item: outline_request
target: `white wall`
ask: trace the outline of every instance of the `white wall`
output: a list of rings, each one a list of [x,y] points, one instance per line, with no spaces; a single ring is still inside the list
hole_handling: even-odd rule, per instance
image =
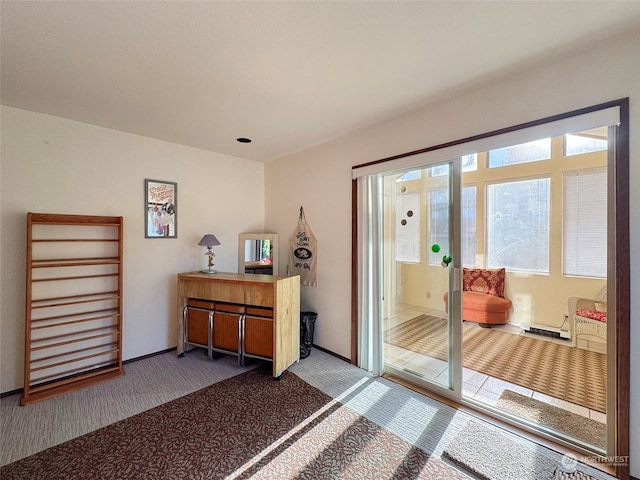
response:
[[[196,245],[204,233],[214,233],[221,242],[220,247],[214,247],[216,268],[221,271],[237,272],[237,239],[240,232],[264,230],[264,163],[209,152],[50,116],[2,106],[1,113],[1,244],[0,391],[6,392],[23,386],[26,212],[113,215],[124,216],[124,306],[123,359],[127,359],[175,347],[177,340],[176,298],[176,273],[204,268],[208,261],[203,248]],[[144,239],[144,178],[177,182],[177,239]]]
[[[552,115],[625,97],[630,97],[631,124],[630,147],[630,166],[631,292],[640,292],[640,164],[640,30],[599,46],[538,67],[525,73],[494,82],[482,88],[427,106],[388,122],[358,132],[300,153],[268,163],[265,170],[266,188],[266,226],[288,239],[297,220],[297,208],[303,204],[310,225],[319,239],[318,289],[303,287],[302,305],[318,312],[315,341],[318,345],[346,357],[350,357],[351,193],[350,166]],[[631,405],[640,405],[640,379],[634,367],[640,364],[640,295],[631,295]],[[640,477],[640,410],[631,410],[631,428],[632,474]],[[287,263],[283,258],[281,267]]]

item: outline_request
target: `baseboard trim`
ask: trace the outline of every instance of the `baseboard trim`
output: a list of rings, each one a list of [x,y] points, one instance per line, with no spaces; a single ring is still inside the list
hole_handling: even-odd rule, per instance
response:
[[[23,388],[19,388],[17,389],[1,393],[0,394],[0,398],[3,398],[18,394],[22,394],[24,389]]]
[[[320,347],[315,344],[312,344],[313,348],[317,348],[316,349],[328,354],[340,359],[348,363],[351,363],[351,360],[347,358],[329,350],[322,347]]]
[[[177,347],[173,347],[171,348],[155,352],[137,357],[123,361],[123,365],[124,365],[145,359],[171,352],[177,350]]]

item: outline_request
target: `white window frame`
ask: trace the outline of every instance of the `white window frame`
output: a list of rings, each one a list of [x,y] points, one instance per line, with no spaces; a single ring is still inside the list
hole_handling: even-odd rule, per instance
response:
[[[547,227],[547,244],[550,240],[551,216],[551,175],[538,175],[536,176],[519,178],[516,180],[508,179],[492,182],[487,182],[485,186],[485,255],[487,268],[500,268],[504,267],[510,271],[517,271],[526,272],[534,274],[548,274],[550,270],[550,260],[548,248],[546,250],[547,256],[545,269],[535,269],[518,267],[501,263],[494,263],[495,259],[491,258],[491,228],[490,223],[491,219],[490,200],[491,202],[490,188],[497,185],[501,185],[522,183],[535,180],[547,180],[549,197],[548,196]]]

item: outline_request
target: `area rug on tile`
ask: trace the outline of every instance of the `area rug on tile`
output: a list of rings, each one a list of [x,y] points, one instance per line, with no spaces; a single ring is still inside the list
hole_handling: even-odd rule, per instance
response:
[[[481,328],[465,321],[463,330],[464,346],[463,364],[467,368],[573,403],[602,412],[606,412],[606,355],[547,341],[488,328]],[[448,335],[447,320],[436,317],[423,315],[386,330],[384,338],[385,343],[446,361],[448,349]]]
[[[604,449],[606,445],[606,425],[597,421],[578,414],[520,394],[509,390],[504,390],[496,404],[496,407],[550,428],[569,436],[600,448]]]
[[[607,475],[596,477],[588,474],[581,470],[575,470],[570,473],[564,472],[561,466],[563,455],[482,421],[470,420],[458,433],[443,451],[443,456],[471,473],[479,479],[486,480],[598,480],[605,478],[612,478]]]
[[[552,480],[557,467],[560,456],[552,451],[516,436],[491,425],[478,421],[470,420],[443,451],[443,456],[484,480]]]
[[[240,479],[368,479],[372,478],[467,479],[466,475],[450,465],[409,444],[396,435],[354,412],[290,372],[278,382],[271,377],[270,370],[260,368],[226,380],[2,467],[0,473],[1,479],[93,479]]]
[[[598,478],[578,470],[574,472],[570,473],[565,472],[558,468],[554,475],[553,480],[600,480]]]

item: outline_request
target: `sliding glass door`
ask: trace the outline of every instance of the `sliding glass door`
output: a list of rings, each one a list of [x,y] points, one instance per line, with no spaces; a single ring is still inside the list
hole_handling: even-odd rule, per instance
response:
[[[625,457],[628,451],[628,393],[619,382],[628,371],[629,275],[626,167],[628,163],[627,101],[622,101],[540,120],[505,132],[495,132],[354,167],[354,196],[357,200],[357,244],[358,364],[376,374],[386,373],[477,408],[520,427],[589,454]],[[473,306],[465,292],[479,293],[483,286],[492,297]],[[508,308],[494,311],[497,303]],[[473,278],[485,284],[472,286]]]
[[[455,209],[460,203],[454,199],[454,192],[459,192],[458,168],[454,161],[381,175],[382,195],[382,224],[386,247],[382,251],[384,302],[382,328],[384,371],[407,379],[418,384],[428,384],[444,390],[454,396],[459,395],[459,351],[457,337],[460,331],[459,308],[455,306],[460,294],[453,273],[458,271],[459,255],[453,254],[459,242],[455,240],[454,218],[459,216]]]

